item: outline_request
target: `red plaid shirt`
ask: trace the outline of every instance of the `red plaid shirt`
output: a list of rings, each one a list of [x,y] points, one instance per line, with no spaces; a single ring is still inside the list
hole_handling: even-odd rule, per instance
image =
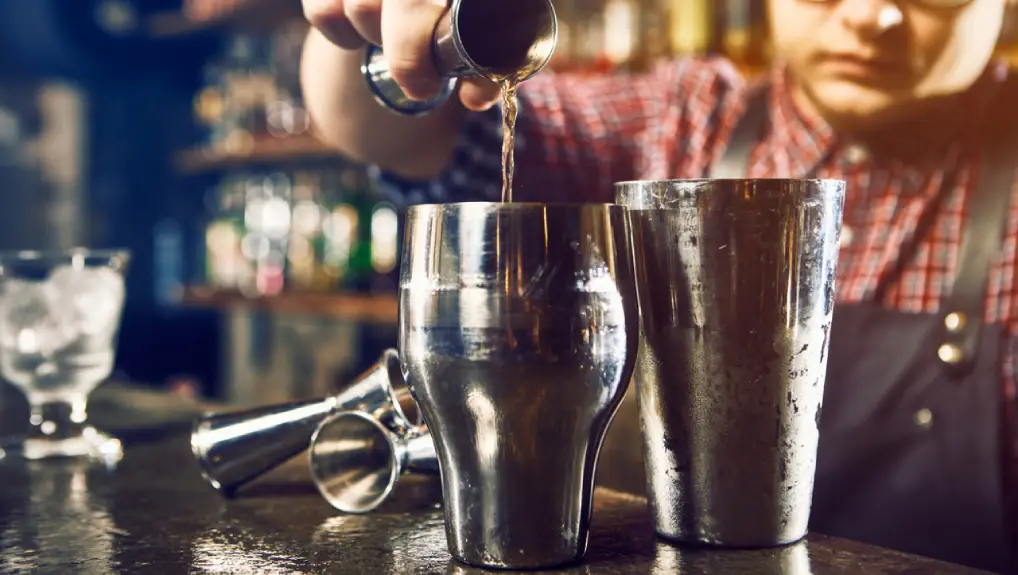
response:
[[[613,183],[630,179],[702,178],[723,152],[728,136],[745,109],[749,85],[724,59],[685,60],[663,64],[653,72],[632,78],[566,76],[545,72],[521,85],[514,199],[521,201],[614,201]],[[978,168],[978,149],[966,149],[961,137],[940,156],[909,164],[868,154],[864,148],[838,140],[829,127],[799,114],[790,97],[782,69],[778,69],[765,80],[771,84],[770,129],[754,150],[747,177],[815,177],[845,179],[848,185],[837,284],[839,301],[853,303],[873,299],[884,273],[899,264],[899,255],[928,211],[937,210],[934,221],[893,285],[884,286],[884,306],[907,312],[936,312],[956,273],[966,197],[973,192],[972,175]],[[499,110],[474,115],[468,123],[450,168],[436,181],[423,188],[403,185],[401,194],[412,201],[499,200],[501,131]],[[1000,387],[1008,410],[1013,410],[1018,352],[1018,283],[1016,279],[1016,247],[1018,243],[1018,202],[1012,200],[1002,255],[993,263],[987,296],[986,321],[1005,323],[1008,334]],[[990,105],[1015,105],[980,98],[980,88],[999,80],[1005,69],[994,65],[977,85],[956,124],[973,126]],[[934,199],[950,169],[955,169],[955,185],[938,207]],[[1014,437],[1011,453],[1018,453],[1018,437]]]

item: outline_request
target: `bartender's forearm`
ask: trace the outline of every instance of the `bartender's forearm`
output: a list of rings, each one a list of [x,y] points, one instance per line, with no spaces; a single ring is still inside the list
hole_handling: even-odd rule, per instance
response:
[[[360,73],[364,50],[346,50],[331,43],[313,27],[305,41],[301,67],[301,79],[304,98],[319,138],[353,160],[374,164],[406,178],[423,179],[435,177],[448,165],[459,136],[461,121],[466,111],[454,98],[443,107],[423,117],[414,118],[402,117],[384,108],[373,99]]]

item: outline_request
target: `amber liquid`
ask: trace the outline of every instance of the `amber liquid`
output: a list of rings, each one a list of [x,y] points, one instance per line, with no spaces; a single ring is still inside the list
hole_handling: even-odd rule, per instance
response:
[[[462,3],[458,17],[461,45],[485,78],[500,87],[501,93],[503,137],[502,202],[511,202],[513,193],[515,132],[518,111],[517,88],[520,83],[538,71],[543,64],[535,55],[535,49],[539,48],[537,55],[547,48],[546,43],[553,39],[554,11],[549,10],[547,0],[487,0]]]
[[[499,81],[501,91],[503,139],[502,150],[502,203],[508,203],[512,202],[512,192],[515,167],[514,153],[516,124],[518,113],[518,106],[517,89],[519,84],[518,76],[505,77]]]

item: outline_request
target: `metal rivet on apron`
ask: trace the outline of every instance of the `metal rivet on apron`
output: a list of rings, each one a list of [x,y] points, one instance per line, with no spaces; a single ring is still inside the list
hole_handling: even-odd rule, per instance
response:
[[[851,245],[854,237],[854,233],[851,227],[843,225],[839,239],[839,247],[843,248]]]
[[[933,416],[932,411],[926,408],[924,408],[919,410],[915,413],[913,418],[916,425],[921,428],[925,429],[929,429],[932,425]]]
[[[869,151],[864,146],[857,144],[849,145],[845,150],[845,160],[852,165],[858,165],[864,163],[869,159],[870,155]]]
[[[962,329],[965,326],[967,318],[962,312],[952,312],[947,315],[944,320],[945,326],[950,333],[956,333]]]
[[[953,365],[960,363],[963,359],[963,351],[955,344],[948,343],[940,346],[938,350],[938,357],[945,363]]]

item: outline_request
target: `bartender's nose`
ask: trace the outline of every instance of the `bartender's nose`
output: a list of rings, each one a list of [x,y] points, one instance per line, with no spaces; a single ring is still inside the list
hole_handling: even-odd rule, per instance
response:
[[[904,15],[898,2],[887,0],[840,0],[837,7],[837,15],[842,21],[846,27],[855,32],[861,37],[866,39],[878,37],[897,27],[903,23]]]

